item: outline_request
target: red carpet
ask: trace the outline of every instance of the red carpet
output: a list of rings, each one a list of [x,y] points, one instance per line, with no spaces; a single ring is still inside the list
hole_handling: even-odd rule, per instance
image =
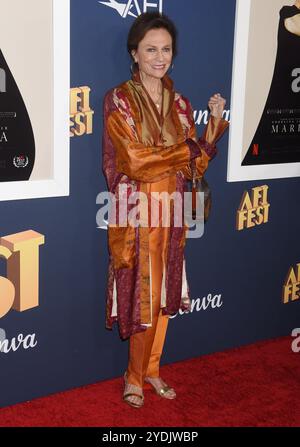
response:
[[[285,337],[247,346],[168,365],[161,368],[161,376],[175,388],[178,396],[175,400],[171,401],[158,397],[151,389],[145,389],[145,406],[140,409],[135,409],[122,402],[120,397],[123,387],[123,379],[119,378],[82,387],[24,403],[0,409],[0,426],[49,427],[59,426],[72,427],[79,426],[117,427],[126,426],[159,427],[244,426],[300,426],[300,353],[293,353],[291,349],[292,337]]]

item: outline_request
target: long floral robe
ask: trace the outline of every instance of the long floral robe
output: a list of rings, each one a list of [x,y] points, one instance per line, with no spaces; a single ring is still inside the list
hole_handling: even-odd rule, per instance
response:
[[[174,91],[172,81],[166,74],[163,79],[163,105],[161,115],[157,110],[136,72],[131,79],[106,93],[103,106],[104,119],[103,140],[103,170],[109,191],[115,195],[117,204],[120,198],[118,186],[122,183],[127,183],[129,193],[137,191],[145,193],[149,197],[149,186],[169,176],[173,189],[182,195],[187,189],[186,181],[191,178],[190,160],[194,157],[198,177],[203,176],[209,162],[216,154],[215,142],[223,134],[229,122],[211,116],[202,136],[198,141],[192,108],[187,98]],[[106,327],[112,330],[113,323],[118,322],[120,337],[124,340],[135,333],[145,330],[151,323],[151,262],[149,252],[149,228],[142,226],[130,226],[122,227],[117,224],[108,225],[108,246],[109,256],[108,279],[106,293]],[[162,314],[173,315],[180,309],[188,311],[190,307],[190,291],[186,276],[184,250],[186,231],[185,225],[180,227],[174,226],[174,214],[171,210],[171,218],[168,236],[167,261],[164,271],[161,295]],[[128,205],[128,214],[135,205]]]

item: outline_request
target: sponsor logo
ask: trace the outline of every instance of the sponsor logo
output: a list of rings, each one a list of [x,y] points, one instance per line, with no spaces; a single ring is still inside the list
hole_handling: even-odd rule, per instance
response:
[[[294,329],[293,330],[291,336],[295,338],[292,342],[291,347],[292,351],[295,353],[299,353],[300,351],[300,328],[296,328]]]
[[[0,328],[0,343],[2,343],[6,338],[6,334],[4,329]],[[2,351],[0,348],[0,352]]]
[[[267,184],[262,186],[252,188],[252,192],[251,197],[247,190],[244,192],[239,208],[237,212],[236,223],[236,229],[240,231],[246,228],[251,228],[263,224],[267,223],[269,218],[269,209],[270,205],[268,202],[268,188]]]
[[[133,0],[123,1],[110,0],[106,1],[98,1],[99,4],[109,7],[117,11],[119,15],[123,18],[127,18],[128,15],[135,18],[145,12],[149,10],[158,9],[161,13],[163,10],[163,0],[150,1],[144,0]]]
[[[94,111],[90,107],[90,93],[91,89],[87,86],[83,86],[70,89],[70,137],[77,136],[81,136],[85,134],[93,134],[93,119]]]
[[[291,267],[290,268],[287,275],[283,288],[282,300],[284,304],[286,304],[290,302],[298,300],[300,297],[300,262],[295,268]]]
[[[259,154],[259,144],[253,144],[252,155],[258,156]]]
[[[0,258],[5,258],[7,265],[7,277],[0,276],[0,318],[4,317],[11,309],[22,312],[39,306],[39,246],[44,244],[44,236],[41,234],[32,230],[26,231],[1,237],[0,240]]]
[[[27,166],[29,161],[28,157],[23,155],[18,155],[13,158],[13,163],[16,168],[23,168]]]
[[[190,311],[184,311],[180,309],[179,312],[172,316],[170,316],[170,318],[174,318],[178,315],[191,314],[189,313],[196,312],[205,311],[209,309],[215,309],[213,310],[223,307],[222,294],[208,294],[208,295],[203,297],[203,298],[192,299],[191,302],[191,307]]]
[[[15,352],[16,351],[21,347],[23,347],[23,349],[34,348],[37,344],[37,342],[35,334],[29,334],[25,336],[25,335],[21,333],[16,337],[14,337],[10,340],[8,339],[4,330],[0,328],[0,353],[8,354],[11,351]]]
[[[206,109],[194,109],[193,114],[194,120],[196,125],[205,125],[207,124],[209,120],[210,112]],[[227,109],[223,111],[222,117],[229,122],[230,122],[230,109]]]

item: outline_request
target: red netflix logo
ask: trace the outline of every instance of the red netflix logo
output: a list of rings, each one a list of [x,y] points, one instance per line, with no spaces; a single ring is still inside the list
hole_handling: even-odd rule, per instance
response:
[[[259,154],[259,145],[257,144],[253,144],[252,156],[253,155],[258,156]]]

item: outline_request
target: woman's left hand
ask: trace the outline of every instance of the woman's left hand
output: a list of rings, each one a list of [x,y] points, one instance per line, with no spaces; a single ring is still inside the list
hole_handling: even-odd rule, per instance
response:
[[[212,116],[213,116],[217,118],[222,118],[222,116],[226,102],[226,100],[218,93],[219,94],[214,94],[210,99],[208,103],[209,108]]]

